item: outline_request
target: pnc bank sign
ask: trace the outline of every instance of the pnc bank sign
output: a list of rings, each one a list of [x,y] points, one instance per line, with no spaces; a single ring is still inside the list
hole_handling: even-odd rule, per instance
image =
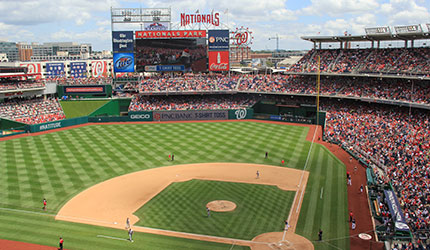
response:
[[[222,51],[229,50],[229,30],[209,30],[208,33],[208,45],[209,51]]]

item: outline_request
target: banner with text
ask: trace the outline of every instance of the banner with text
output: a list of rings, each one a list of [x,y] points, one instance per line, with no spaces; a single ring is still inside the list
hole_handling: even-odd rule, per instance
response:
[[[84,94],[98,94],[105,93],[105,85],[88,85],[84,86],[63,86],[63,90],[65,95]]]
[[[209,51],[209,71],[229,71],[229,51]]]
[[[209,30],[208,33],[208,45],[209,51],[220,51],[229,50],[229,30]]]
[[[197,120],[224,120],[228,119],[228,110],[191,110],[187,111],[157,111],[153,112],[153,121],[174,121]]]
[[[128,115],[129,119],[133,121],[152,121],[153,119],[152,112],[129,112]]]
[[[87,76],[87,66],[86,62],[71,62],[70,65],[70,76],[74,78],[86,78]]]
[[[395,223],[395,228],[396,230],[405,231],[409,231],[409,228],[407,224],[404,216],[399,202],[393,190],[384,190],[385,198],[389,208],[390,212],[392,218]]]
[[[136,39],[147,38],[205,38],[206,36],[206,30],[169,30],[165,31],[136,31],[135,33]]]
[[[113,51],[116,52],[132,52],[134,49],[134,42],[133,31],[113,31],[112,33],[112,37]]]

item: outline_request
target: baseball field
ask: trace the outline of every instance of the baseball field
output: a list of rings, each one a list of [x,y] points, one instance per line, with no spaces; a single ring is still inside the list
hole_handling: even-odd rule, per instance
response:
[[[251,249],[263,249],[270,246],[258,237],[265,233],[276,232],[286,239],[296,234],[304,237],[317,249],[349,249],[348,211],[345,166],[324,147],[309,141],[309,127],[251,121],[235,122],[141,123],[92,125],[26,137],[0,141],[0,238],[57,247],[59,236],[65,238],[65,248],[70,249]],[[233,211],[223,212],[212,211],[208,218],[206,206],[210,201],[229,200],[237,206]],[[129,216],[135,231],[134,242],[129,242],[127,232],[124,228],[125,220]],[[284,219],[290,219],[291,229],[284,231]],[[323,232],[324,242],[318,242],[318,232],[321,228]],[[42,209],[42,201],[45,197],[48,203],[46,211]],[[260,246],[249,244],[254,239]],[[280,249],[293,249],[284,244]],[[168,158],[174,154],[174,161]],[[265,158],[265,151],[270,155]]]

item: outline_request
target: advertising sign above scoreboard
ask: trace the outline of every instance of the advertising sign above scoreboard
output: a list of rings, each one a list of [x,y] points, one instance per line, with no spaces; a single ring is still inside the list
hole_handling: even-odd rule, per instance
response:
[[[209,30],[208,33],[208,46],[209,50],[229,50],[229,30]]]
[[[130,52],[134,50],[134,46],[133,31],[113,31],[112,34],[113,51],[116,52]]]
[[[155,38],[202,38],[206,37],[206,30],[169,30],[165,31],[135,31],[136,39]]]

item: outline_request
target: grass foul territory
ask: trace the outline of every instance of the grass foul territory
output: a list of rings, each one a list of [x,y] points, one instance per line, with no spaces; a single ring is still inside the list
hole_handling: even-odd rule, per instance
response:
[[[127,231],[60,221],[55,221],[53,217],[66,202],[77,194],[96,184],[120,175],[142,170],[179,164],[215,162],[253,163],[281,166],[281,160],[285,160],[285,167],[303,169],[311,143],[306,141],[307,127],[251,122],[211,122],[207,123],[156,123],[88,126],[36,136],[32,136],[0,142],[0,238],[52,246],[57,246],[59,236],[64,237],[66,249],[231,249],[231,245],[220,244],[140,233],[133,234],[134,242],[107,239],[96,235],[124,238],[128,238]],[[283,222],[278,220],[289,213],[294,192],[285,192],[269,186],[203,181],[189,181],[172,185],[142,208],[142,222],[144,226],[159,226],[182,231],[197,232],[210,235],[214,234],[247,239],[265,230],[276,230]],[[310,173],[296,232],[313,241],[316,249],[329,249],[333,246],[342,249],[349,249],[347,214],[347,192],[345,180],[345,166],[323,147],[315,144],[311,152],[307,168]],[[202,207],[207,200],[216,198],[219,194],[237,202],[237,217],[214,212],[212,219],[218,222],[212,229],[205,228],[205,212]],[[182,193],[176,201],[176,207],[170,211],[161,212],[157,218],[154,213],[163,196]],[[324,239],[334,239],[327,244],[314,242],[320,227],[324,232]],[[262,222],[254,228],[249,226],[254,219]],[[175,162],[168,161],[168,154],[175,154]],[[42,201],[47,198],[47,208],[44,212]],[[198,202],[197,208],[192,208],[189,203]],[[250,249],[234,245],[232,249]],[[205,188],[207,194],[196,194]],[[325,192],[321,200],[320,193],[323,187]],[[153,213],[148,220],[145,213]],[[265,151],[269,152],[269,157],[265,159]],[[271,211],[269,215],[261,211]],[[174,212],[178,218],[173,220]]]

